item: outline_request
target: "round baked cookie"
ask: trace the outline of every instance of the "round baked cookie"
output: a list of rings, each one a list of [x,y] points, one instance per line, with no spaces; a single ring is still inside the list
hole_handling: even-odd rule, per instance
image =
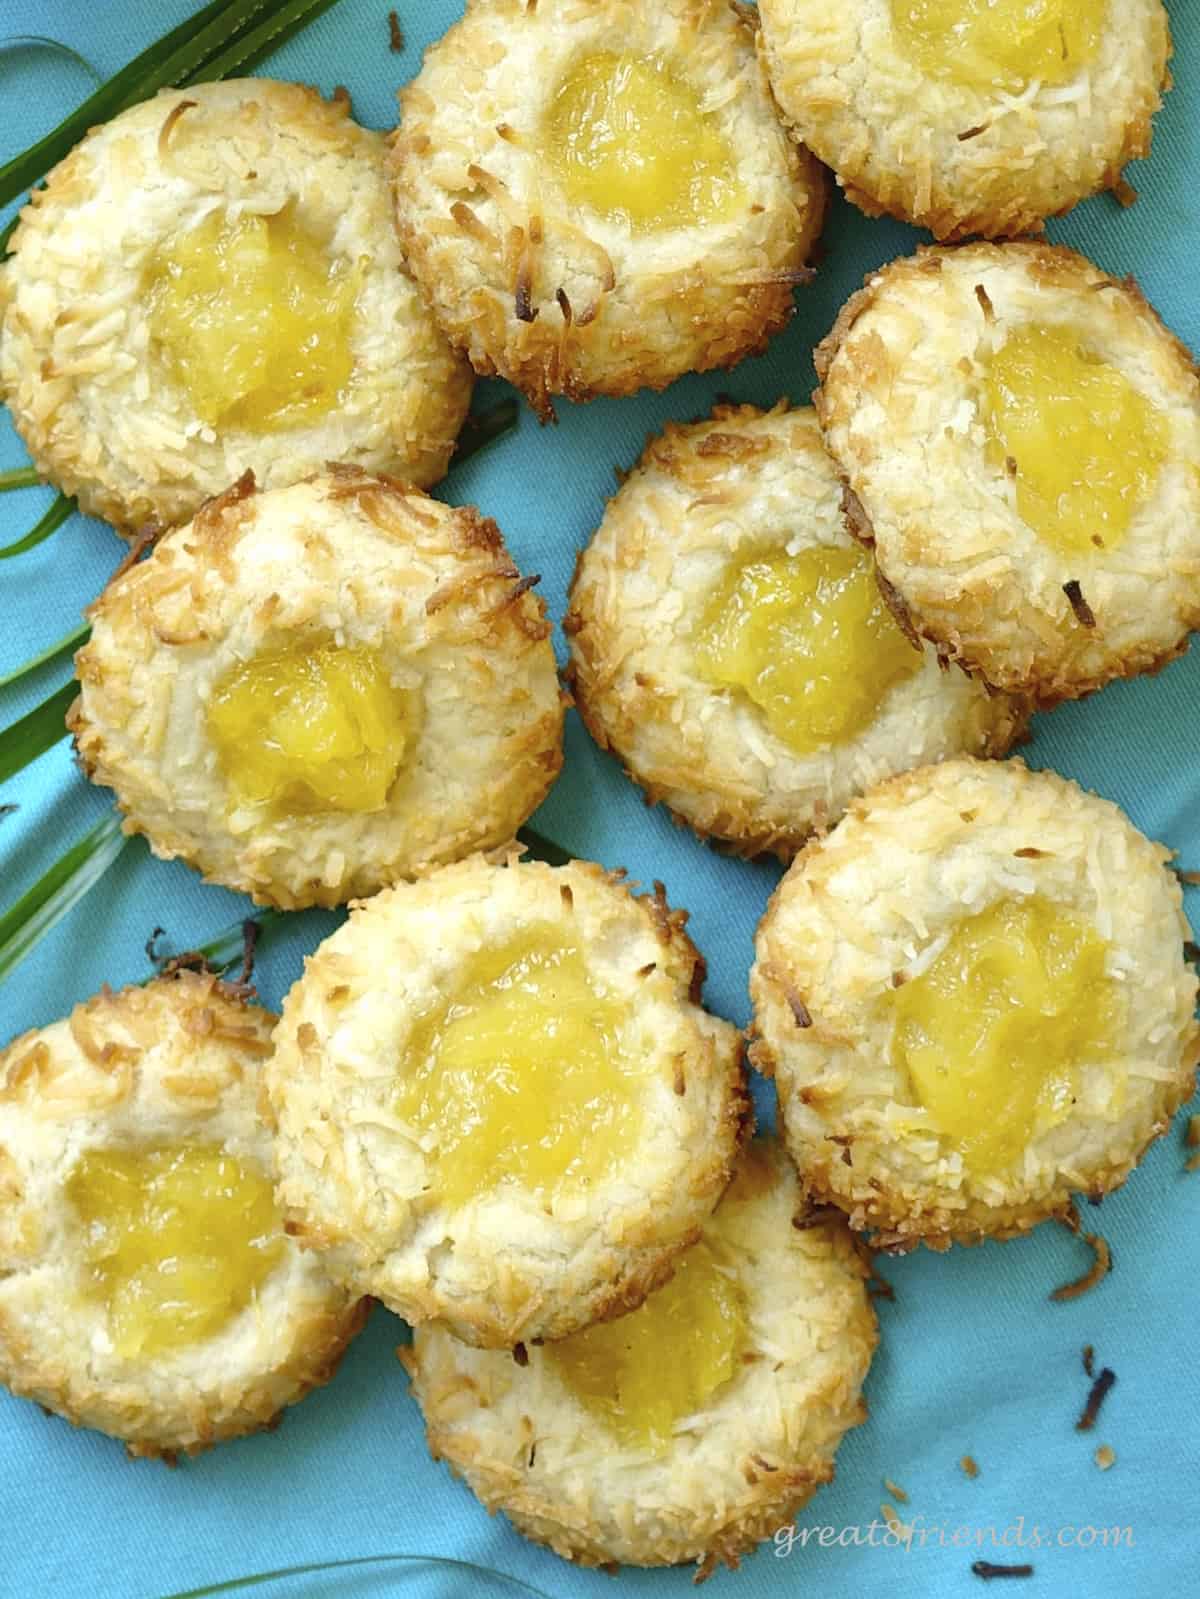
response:
[[[1169,83],[1170,30],[1162,0],[872,0],[850,0],[833,7],[824,0],[760,0],[760,46],[781,112],[797,137],[834,170],[849,199],[868,215],[890,214],[929,229],[939,238],[1012,236],[1041,229],[1044,217],[1061,214],[1100,189],[1115,189],[1124,201],[1134,196],[1122,176],[1124,164],[1150,154],[1151,120]]]
[[[504,865],[475,857],[353,907],[349,921],[320,946],[286,1001],[265,1083],[278,1123],[279,1192],[295,1234],[319,1250],[339,1277],[415,1324],[436,1319],[457,1337],[485,1347],[561,1337],[593,1321],[629,1311],[669,1273],[672,1261],[695,1237],[726,1185],[748,1112],[738,1031],[699,1007],[703,961],[683,930],[686,914],[669,910],[662,889],[636,899],[617,875],[580,861],[558,868],[513,857]]]
[[[885,589],[905,624],[997,686],[1049,704],[1087,694],[1113,678],[1156,670],[1186,648],[1189,631],[1200,624],[1200,388],[1191,356],[1168,331],[1131,281],[1117,282],[1074,252],[1033,242],[924,249],[881,270],[847,305],[816,355],[822,386],[815,398],[827,446],[845,478],[850,527],[873,547]]]
[[[482,375],[499,373],[521,389],[544,420],[553,415],[551,395],[579,400],[664,386],[687,371],[726,367],[759,350],[793,313],[793,292],[824,217],[824,170],[785,136],[756,54],[754,12],[725,0],[601,0],[583,7],[570,0],[469,0],[464,18],[427,52],[421,72],[400,94],[401,118],[392,157],[400,225],[408,260],[442,327]]]
[[[564,628],[571,641],[574,698],[594,739],[619,755],[633,779],[701,834],[721,838],[748,855],[770,850],[787,860],[811,832],[835,822],[852,796],[886,775],[961,752],[1001,756],[1025,727],[1022,705],[939,663],[934,649],[914,647],[891,615],[876,583],[872,562],[844,530],[838,475],[822,444],[814,411],[721,405],[707,421],[667,425],[610,502],[600,527],[579,560]]]
[[[441,335],[404,266],[384,166],[384,136],[354,124],[344,95],[327,101],[306,87],[251,78],[167,90],[90,132],[30,198],[0,270],[0,393],[40,473],[123,533],[183,522],[248,469],[265,489],[290,484],[333,460],[393,472],[424,487],[443,476],[469,401],[472,375]]]
[[[1029,772],[1021,762],[988,763],[959,759],[891,779],[854,803],[839,826],[800,855],[777,889],[759,929],[751,984],[755,1065],[776,1078],[787,1141],[809,1198],[837,1205],[891,1249],[1012,1237],[1049,1217],[1066,1217],[1076,1190],[1097,1198],[1121,1184],[1194,1087],[1200,1040],[1194,1015],[1198,980],[1183,956],[1189,932],[1167,850],[1143,837],[1116,807],[1050,772]]]
[[[126,1441],[131,1456],[193,1454],[215,1443],[271,1426],[283,1409],[332,1377],[344,1349],[364,1321],[369,1304],[333,1284],[320,1259],[288,1238],[272,1195],[271,1137],[255,1109],[259,1075],[276,1018],[207,974],[184,971],[115,993],[105,990],[56,1023],[28,1032],[0,1052],[0,1382],[53,1412]]]
[[[732,1185],[669,1281],[628,1317],[591,1327],[555,1345],[530,1348],[523,1366],[505,1352],[467,1348],[439,1327],[417,1328],[411,1349],[398,1350],[425,1418],[431,1452],[449,1463],[490,1511],[503,1510],[521,1533],[586,1566],[619,1562],[648,1567],[698,1561],[703,1578],[722,1560],[730,1566],[786,1525],[834,1471],[833,1457],[844,1432],[867,1416],[861,1389],[878,1336],[866,1285],[868,1266],[843,1222],[808,1216],[792,1164],[773,1140],[755,1141],[742,1154]]]
[[[84,770],[93,781],[114,789],[128,832],[143,832],[160,858],[181,857],[214,881],[284,908],[336,904],[474,851],[507,842],[544,797],[561,766],[562,703],[543,605],[515,569],[496,525],[468,508],[451,508],[396,480],[342,467],[284,489],[256,494],[249,479],[214,501],[111,583],[91,608],[92,639],[75,657],[80,693],[67,716]]]

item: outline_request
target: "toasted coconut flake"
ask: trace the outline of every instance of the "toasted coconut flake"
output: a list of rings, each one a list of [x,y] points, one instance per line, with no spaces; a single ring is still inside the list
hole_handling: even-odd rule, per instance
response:
[[[1075,579],[1070,579],[1062,585],[1065,594],[1080,625],[1089,628],[1096,628],[1096,619],[1094,613],[1083,595],[1080,583]]]
[[[179,120],[189,109],[193,109],[197,104],[196,100],[185,99],[176,103],[166,117],[160,130],[157,143],[158,153],[161,158],[165,156],[172,131]]]
[[[892,1533],[896,1536],[903,1539],[910,1535],[910,1529],[906,1527],[894,1506],[885,1501],[880,1507],[880,1513]]]
[[[1076,1431],[1087,1431],[1092,1429],[1107,1395],[1116,1383],[1116,1375],[1111,1368],[1103,1367],[1091,1386],[1085,1406],[1076,1425]]]
[[[1185,1163],[1185,1172],[1191,1172],[1200,1168],[1200,1115],[1194,1115],[1189,1118],[1185,1137],[1187,1146],[1197,1150]]]
[[[1093,1250],[1094,1256],[1093,1263],[1085,1275],[1052,1291],[1049,1297],[1052,1301],[1061,1302],[1075,1299],[1095,1288],[1108,1274],[1112,1267],[1112,1254],[1107,1241],[1099,1234],[1083,1233],[1084,1239]]]
[[[1101,1471],[1108,1471],[1116,1462],[1116,1453],[1110,1445],[1105,1444],[1097,1448],[1094,1455],[1095,1463]]]
[[[959,1464],[965,1475],[972,1479],[977,1478],[980,1474],[980,1469],[974,1458],[969,1454],[961,1457]]]

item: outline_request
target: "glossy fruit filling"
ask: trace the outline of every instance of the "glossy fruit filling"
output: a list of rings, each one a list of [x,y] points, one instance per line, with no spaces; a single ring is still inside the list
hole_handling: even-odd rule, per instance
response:
[[[1030,1140],[1065,1119],[1076,1096],[1081,1066],[1110,1058],[1120,1001],[1115,982],[1106,975],[1107,944],[1090,923],[1037,895],[1023,900],[1006,899],[960,923],[929,968],[894,992],[893,1064],[907,1071],[917,1102],[927,1109],[934,1127],[962,1156],[967,1170],[988,1177],[1018,1166]]]
[[[253,1300],[285,1250],[282,1220],[275,1206],[271,1182],[264,1174],[214,1147],[179,1143],[133,1152],[110,1149],[90,1150],[80,1157],[66,1183],[67,1196],[83,1226],[87,1294],[105,1306],[109,1331],[118,1354],[128,1358],[153,1356],[212,1337]]]
[[[687,1251],[669,1282],[655,1292],[636,1310],[613,1321],[598,1323],[546,1348],[546,1358],[583,1403],[627,1446],[654,1454],[667,1449],[677,1423],[700,1412],[737,1373],[746,1339],[745,1297],[737,1279],[721,1268],[711,1247],[703,1240]]]
[[[1108,10],[1108,0],[891,0],[892,30],[903,52],[926,73],[968,86],[1016,91],[1034,79],[1053,86],[1067,82],[1096,58]]]
[[[1168,451],[1167,419],[1118,370],[1091,355],[1071,330],[1036,324],[1012,331],[986,365],[984,408],[992,456],[1014,476],[1018,512],[1036,533],[1064,555],[1115,549],[1121,542],[1139,505],[1149,497]]]
[[[207,723],[209,736],[233,792],[241,803],[268,805],[288,813],[322,809],[363,813],[383,808],[412,736],[412,697],[392,684],[383,660],[373,651],[324,643],[299,642],[258,656],[232,669],[221,679],[210,700]]]
[[[543,150],[569,201],[641,231],[693,226],[729,218],[740,197],[735,154],[717,119],[703,110],[695,91],[662,60],[602,51],[579,58],[563,79],[549,104],[542,132]]]
[[[801,755],[856,736],[872,722],[887,692],[921,668],[922,656],[902,632],[880,594],[869,557],[858,548],[818,547],[792,555],[756,556],[732,568],[709,600],[698,635],[697,656],[702,674],[715,687],[742,691],[761,711],[771,731]]]
[[[418,1134],[431,1159],[433,1189],[449,1205],[459,1205],[510,1180],[549,1198],[562,1189],[586,1190],[618,1167],[637,1141],[642,1119],[636,1088],[636,1063],[622,1059],[619,1039],[627,1008],[596,988],[579,949],[548,925],[534,925],[497,947],[481,949],[460,972],[450,999],[418,1022],[407,1052],[395,1111]]]
[[[332,258],[327,246],[302,225],[292,207],[270,216],[213,212],[196,226],[177,234],[157,251],[146,274],[151,337],[173,380],[185,390],[198,417],[215,429],[243,428],[258,434],[311,424],[333,408],[350,381],[353,366],[352,335],[361,272],[343,258]]]

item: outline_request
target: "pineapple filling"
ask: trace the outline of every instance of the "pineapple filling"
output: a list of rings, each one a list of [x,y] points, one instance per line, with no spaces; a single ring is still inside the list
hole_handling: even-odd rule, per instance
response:
[[[1119,546],[1139,505],[1149,496],[1168,451],[1167,419],[1118,370],[1089,355],[1076,334],[1041,324],[1013,331],[988,363],[984,389],[984,411],[991,454],[998,464],[1015,463],[1016,506],[1022,519],[1043,539],[1066,555]]]
[[[857,548],[819,547],[798,554],[753,557],[729,572],[708,603],[699,632],[697,654],[701,674],[716,687],[740,690],[761,710],[772,733],[802,755],[856,735],[872,722],[886,693],[921,667],[922,655],[903,634],[879,592],[869,557]]]
[[[581,57],[564,77],[550,103],[542,126],[543,149],[570,202],[643,231],[696,225],[730,219],[741,196],[733,150],[715,118],[703,110],[696,93],[659,58],[640,59],[605,51]]]
[[[110,1149],[89,1151],[79,1159],[66,1183],[67,1195],[85,1229],[87,1294],[105,1306],[111,1338],[119,1355],[128,1358],[156,1355],[215,1335],[252,1301],[284,1251],[283,1229],[269,1179],[213,1146],[176,1144],[133,1153]]]
[[[702,1410],[718,1390],[736,1375],[747,1336],[744,1295],[736,1279],[721,1270],[709,1245],[702,1240],[686,1252],[673,1277],[634,1311],[615,1320],[597,1323],[546,1348],[546,1358],[576,1395],[626,1446],[657,1454],[668,1448],[677,1422]]]
[[[1108,0],[891,0],[892,30],[905,54],[924,72],[965,85],[1016,90],[1035,79],[1054,86],[1068,81],[1096,57],[1108,9]]]
[[[287,207],[272,216],[243,215],[235,220],[216,211],[157,250],[147,274],[151,337],[173,379],[186,391],[199,419],[215,428],[244,428],[261,434],[310,424],[328,412],[345,390],[352,373],[351,338],[361,271],[343,258],[332,260],[327,249]]]
[[[285,811],[329,810],[367,812],[383,808],[410,741],[413,720],[409,694],[394,687],[381,657],[367,649],[308,642],[292,644],[234,667],[218,684],[210,700],[207,726],[223,771],[240,803],[272,805]]]
[[[549,926],[529,928],[500,946],[480,950],[469,963],[449,1001],[418,1021],[408,1052],[395,1112],[432,1146],[433,1191],[449,1205],[458,1206],[510,1179],[548,1195],[567,1187],[579,1191],[606,1177],[623,1159],[638,1137],[641,1121],[631,1066],[621,1059],[617,1040],[627,1009],[594,988],[580,952]]]
[[[1074,1100],[1080,1066],[1110,1056],[1119,1003],[1115,982],[1105,974],[1107,944],[1089,923],[1038,896],[1023,900],[1005,900],[961,922],[928,970],[894,992],[893,1065],[907,1070],[917,1101],[927,1109],[935,1127],[962,1156],[968,1172],[988,1177],[1018,1166],[1028,1141],[1065,1119]]]

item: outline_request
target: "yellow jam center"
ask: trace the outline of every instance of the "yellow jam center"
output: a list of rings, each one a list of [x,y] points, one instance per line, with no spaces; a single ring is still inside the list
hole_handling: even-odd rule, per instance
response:
[[[871,723],[886,693],[920,668],[922,657],[901,631],[880,593],[867,555],[857,548],[822,548],[754,558],[731,570],[709,600],[698,635],[697,658],[701,673],[716,687],[742,690],[762,712],[771,731],[801,755],[854,736]]]
[[[736,1280],[720,1269],[711,1248],[703,1240],[687,1251],[671,1280],[634,1311],[613,1321],[598,1323],[546,1348],[546,1358],[582,1402],[627,1446],[658,1454],[669,1445],[676,1423],[701,1411],[716,1392],[736,1375],[746,1338],[745,1298]]]
[[[261,434],[310,424],[330,410],[348,384],[352,371],[351,336],[361,272],[344,259],[332,260],[325,245],[301,225],[290,207],[270,217],[244,215],[234,220],[216,211],[160,248],[151,262],[147,279],[151,336],[173,380],[182,386],[201,420],[216,428],[244,428]]]
[[[1059,328],[1034,325],[1013,331],[988,363],[984,393],[984,410],[991,454],[1015,474],[1018,513],[1039,536],[1065,554],[1113,548],[1121,542],[1138,507],[1149,495],[1168,452],[1167,420],[1118,370],[1087,354],[1076,335]]]
[[[548,107],[541,135],[544,152],[570,201],[641,230],[691,226],[726,219],[734,213],[740,194],[734,153],[716,118],[704,112],[694,91],[661,60],[601,52],[581,57],[565,76]]]
[[[934,1126],[962,1156],[969,1172],[990,1176],[1017,1164],[1028,1141],[1066,1118],[1076,1092],[1080,1066],[1109,1056],[1119,1001],[1114,981],[1105,975],[1107,945],[1089,923],[1036,896],[1023,900],[1006,900],[960,923],[928,970],[894,992],[893,1064],[907,1070],[917,1099],[929,1112]]]
[[[965,85],[1016,90],[1035,79],[1054,86],[1068,81],[1097,56],[1109,0],[891,0],[892,30],[905,54],[926,73]]]
[[[85,1152],[65,1184],[67,1195],[85,1229],[86,1292],[105,1306],[110,1334],[119,1355],[130,1358],[153,1355],[213,1336],[251,1302],[285,1249],[282,1222],[274,1202],[271,1182],[218,1148],[183,1144],[132,1153],[109,1149]]]
[[[636,1140],[641,1120],[628,1064],[621,1059],[617,1041],[626,1008],[595,990],[580,952],[548,927],[534,927],[499,947],[480,950],[463,973],[451,1001],[423,1018],[415,1028],[395,1109],[425,1140],[432,1135],[433,1188],[450,1205],[459,1205],[511,1178],[528,1189],[552,1193],[566,1186],[581,1190],[615,1170]]]
[[[227,779],[241,803],[272,805],[290,811],[331,810],[365,812],[383,808],[410,740],[412,718],[409,694],[393,686],[383,661],[371,650],[324,644],[296,644],[259,656],[230,670],[215,689],[208,710],[208,733]]]

